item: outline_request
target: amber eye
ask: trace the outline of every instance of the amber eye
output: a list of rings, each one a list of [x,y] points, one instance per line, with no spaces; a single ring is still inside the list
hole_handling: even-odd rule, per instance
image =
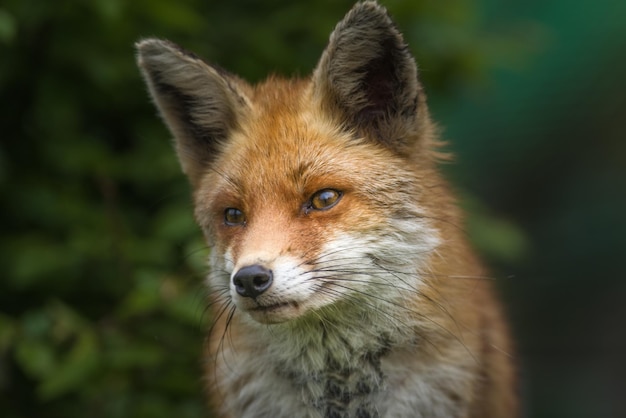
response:
[[[326,210],[332,208],[340,200],[342,196],[342,192],[332,189],[323,189],[313,194],[310,200],[310,208],[316,210]]]
[[[241,225],[245,223],[245,217],[242,211],[236,208],[227,208],[224,212],[224,220],[227,226],[236,226]]]

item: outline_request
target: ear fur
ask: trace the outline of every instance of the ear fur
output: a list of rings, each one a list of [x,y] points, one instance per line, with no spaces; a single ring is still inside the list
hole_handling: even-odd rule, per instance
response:
[[[237,125],[242,116],[250,109],[250,102],[238,86],[240,81],[215,67],[209,65],[193,54],[168,41],[153,39],[146,39],[137,43],[137,60],[152,97],[161,115],[175,138],[176,149],[181,165],[194,188],[218,151],[220,144]]]
[[[366,1],[355,5],[335,29],[313,75],[314,92],[324,109],[331,115],[338,115],[346,127],[357,127],[357,133],[371,139],[376,140],[399,152],[407,152],[417,124],[417,109],[421,94],[417,76],[417,67],[402,36],[383,7],[372,1]]]

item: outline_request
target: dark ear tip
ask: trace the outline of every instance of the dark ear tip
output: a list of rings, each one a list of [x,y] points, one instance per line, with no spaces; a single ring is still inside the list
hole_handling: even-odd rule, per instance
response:
[[[350,11],[347,16],[347,20],[356,19],[368,21],[372,19],[380,19],[384,20],[388,23],[393,23],[386,8],[382,6],[375,1],[364,1],[362,2],[356,3]]]
[[[376,1],[371,0],[362,1],[358,2],[353,6],[352,10],[357,11],[362,11],[360,10],[371,12],[382,13],[386,14],[386,9],[382,6]]]
[[[137,51],[138,55],[145,57],[155,56],[160,55],[166,52],[174,53],[178,48],[172,43],[168,41],[155,38],[145,38],[147,39],[142,39],[135,43],[135,47]]]
[[[158,59],[181,58],[199,61],[204,61],[194,53],[168,40],[153,38],[146,38],[135,43],[139,62],[143,62],[146,59]]]
[[[155,49],[162,45],[163,45],[163,41],[160,40],[155,38],[147,38],[139,40],[135,43],[135,47],[137,51],[142,52],[148,52]]]
[[[382,6],[375,1],[365,1],[355,4],[338,25],[333,33],[335,35],[338,33],[344,35],[350,31],[362,32],[365,37],[369,38],[373,37],[393,39],[393,42],[398,44],[397,46],[401,48],[407,46],[402,35],[386,8]]]
[[[167,53],[169,49],[166,42],[158,39],[151,38],[143,39],[135,43],[136,55],[137,62],[140,67],[150,66],[160,55],[161,57],[165,51]]]

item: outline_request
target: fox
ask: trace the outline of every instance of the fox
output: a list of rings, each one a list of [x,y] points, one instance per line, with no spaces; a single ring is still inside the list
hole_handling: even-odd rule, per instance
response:
[[[191,187],[195,218],[209,245],[208,297],[213,320],[202,361],[208,403],[216,415],[223,418],[274,417],[294,418],[383,417],[475,418],[516,417],[519,413],[517,373],[509,327],[487,271],[469,244],[458,203],[439,167],[446,154],[442,152],[438,126],[431,119],[416,63],[400,31],[385,8],[374,1],[357,2],[335,28],[312,74],[305,78],[286,78],[272,75],[255,86],[167,40],[148,38],[136,43],[138,65],[157,109],[172,135],[177,157]]]

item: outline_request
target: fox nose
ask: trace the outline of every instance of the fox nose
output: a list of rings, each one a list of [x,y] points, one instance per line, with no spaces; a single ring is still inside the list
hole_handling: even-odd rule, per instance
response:
[[[244,297],[256,298],[271,286],[273,279],[272,271],[259,264],[242,267],[233,277],[233,283],[238,294]]]

